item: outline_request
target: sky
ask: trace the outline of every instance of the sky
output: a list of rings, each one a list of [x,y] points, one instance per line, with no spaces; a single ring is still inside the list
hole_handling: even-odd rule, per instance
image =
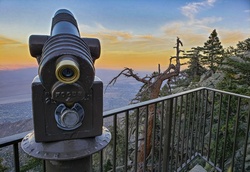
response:
[[[213,29],[217,29],[216,30],[224,48],[230,46],[234,46],[240,41],[242,41],[250,37],[250,0],[118,0],[40,0],[0,0],[0,70],[10,70],[37,66],[36,60],[30,56],[28,42],[30,34],[49,35],[50,31],[52,18],[58,9],[68,9],[73,13],[78,23],[79,29],[81,33],[81,37],[98,38],[101,43],[101,56],[96,62],[95,67],[105,69],[122,69],[125,67],[131,67],[137,70],[157,70],[158,64],[161,64],[162,68],[167,67],[170,57],[175,55],[174,45],[178,36],[185,45],[181,48],[187,52],[192,47],[203,46]]]

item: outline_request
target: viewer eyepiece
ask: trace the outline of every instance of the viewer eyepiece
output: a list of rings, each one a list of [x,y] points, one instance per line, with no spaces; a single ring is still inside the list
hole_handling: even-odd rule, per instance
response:
[[[71,58],[70,58],[65,57],[60,60],[59,61],[56,66],[55,74],[58,80],[63,83],[67,84],[71,84],[75,82],[79,79],[80,75],[80,72],[78,63],[76,62]]]

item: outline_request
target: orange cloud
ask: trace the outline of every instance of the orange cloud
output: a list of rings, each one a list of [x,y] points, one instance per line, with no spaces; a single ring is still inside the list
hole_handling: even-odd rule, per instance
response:
[[[14,69],[23,68],[27,67],[36,66],[36,60],[30,56],[29,51],[28,45],[19,42],[11,39],[9,39],[3,36],[0,36],[0,53],[1,51],[0,58],[0,69]]]
[[[174,23],[167,24],[160,29],[165,33],[165,36],[169,38],[175,36],[179,36],[183,43],[185,48],[190,48],[196,46],[201,46],[206,40],[209,35],[209,31],[206,30],[209,30],[205,27],[200,26],[190,26],[191,23],[179,22],[172,22]],[[208,32],[208,35],[204,35],[204,31],[204,30]],[[201,34],[202,32],[203,34]]]
[[[0,36],[0,46],[3,45],[16,44],[21,44],[21,43],[15,40],[7,38],[1,35]]]
[[[101,45],[102,53],[100,58],[96,62],[95,66],[98,68],[103,68],[122,69],[125,67],[131,67],[138,70],[157,70],[158,63],[164,65],[162,66],[167,66],[169,62],[169,57],[174,54],[174,49],[173,51],[174,42],[169,48],[168,44],[170,44],[169,41],[164,38],[160,37],[155,37],[151,35],[135,35],[125,32],[108,31],[104,32],[99,32],[97,35],[93,34],[88,34],[87,37],[96,37],[101,40]]]
[[[168,66],[169,62],[169,57],[171,56],[168,56],[169,52],[163,52],[161,51],[157,52],[153,52],[155,51],[143,53],[144,52],[124,51],[103,51],[101,56],[96,62],[95,66],[98,68],[106,68],[119,69],[123,69],[124,67],[128,67],[132,68],[136,70],[157,70],[158,63],[159,64],[161,64],[163,70]]]
[[[240,31],[234,30],[233,31],[227,30],[221,30],[219,34],[220,38],[221,41],[223,45],[230,46],[236,46],[236,45],[239,41],[243,41],[248,38],[250,37],[250,34],[247,34]]]

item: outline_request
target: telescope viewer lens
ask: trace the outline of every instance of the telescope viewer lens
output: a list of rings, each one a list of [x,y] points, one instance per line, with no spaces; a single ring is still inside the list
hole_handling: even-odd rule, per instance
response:
[[[71,84],[75,82],[79,79],[80,75],[80,71],[78,65],[73,59],[69,58],[65,57],[67,58],[61,58],[63,59],[59,61],[56,66],[56,70],[55,73],[58,80],[63,83],[67,84]]]
[[[66,78],[72,78],[70,77],[74,76],[74,71],[73,70],[69,68],[66,68],[62,70],[62,76]]]

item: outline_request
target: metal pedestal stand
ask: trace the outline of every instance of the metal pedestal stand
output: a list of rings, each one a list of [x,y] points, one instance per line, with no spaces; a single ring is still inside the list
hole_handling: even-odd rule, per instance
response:
[[[35,158],[41,159],[45,160],[46,166],[46,172],[92,172],[92,154],[93,154],[103,149],[107,146],[111,139],[111,134],[107,128],[103,127],[102,135],[92,138],[80,139],[60,141],[56,142],[40,143],[35,142],[34,133],[30,133],[24,137],[21,143],[21,146],[25,153]]]

